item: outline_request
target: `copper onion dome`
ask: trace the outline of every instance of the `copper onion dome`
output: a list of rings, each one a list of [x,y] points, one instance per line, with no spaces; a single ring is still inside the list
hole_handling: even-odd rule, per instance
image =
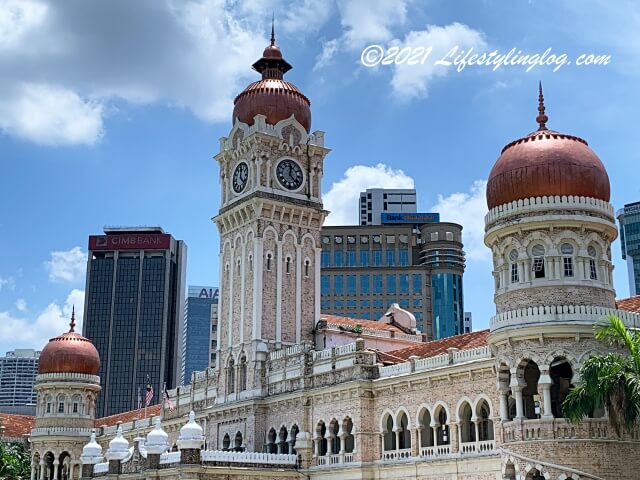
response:
[[[546,126],[547,118],[545,111],[541,83],[539,89],[539,101],[537,121],[540,126],[537,130],[524,137],[507,144],[503,149],[489,176],[486,194],[488,207],[491,208],[517,200],[533,197],[552,196],[581,196],[594,198],[606,201],[610,201],[610,187],[608,175],[603,164],[584,139],[550,130]]]
[[[51,339],[41,352],[39,359],[39,374],[56,373],[77,373],[94,375],[98,375],[100,366],[100,358],[97,350],[91,341],[74,331],[75,327],[75,312],[73,309],[71,319],[69,332],[63,334],[57,337]]]
[[[250,84],[234,99],[233,121],[238,120],[249,125],[253,125],[255,115],[261,114],[266,116],[266,122],[273,125],[293,115],[300,124],[309,132],[311,124],[310,100],[292,84],[283,80],[283,75],[293,67],[283,58],[280,48],[275,45],[275,37],[273,25],[270,44],[265,49],[262,57],[251,66],[262,75],[262,79]]]

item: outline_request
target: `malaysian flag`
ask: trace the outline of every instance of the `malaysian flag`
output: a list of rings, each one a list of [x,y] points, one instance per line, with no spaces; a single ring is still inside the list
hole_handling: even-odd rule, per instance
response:
[[[145,406],[147,407],[150,405],[153,398],[154,394],[153,386],[151,384],[147,384],[147,386],[145,398]]]
[[[171,400],[165,385],[164,392],[164,398],[170,412],[175,410],[175,407],[172,401]]]

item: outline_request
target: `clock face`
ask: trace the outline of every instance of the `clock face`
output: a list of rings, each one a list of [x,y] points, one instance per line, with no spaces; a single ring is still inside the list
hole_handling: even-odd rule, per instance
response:
[[[240,193],[245,188],[248,178],[248,165],[244,162],[242,162],[237,165],[233,174],[233,189],[236,193]]]
[[[290,190],[296,190],[300,188],[304,179],[301,167],[294,161],[289,159],[285,159],[278,164],[276,170],[276,174],[279,181],[284,187]]]

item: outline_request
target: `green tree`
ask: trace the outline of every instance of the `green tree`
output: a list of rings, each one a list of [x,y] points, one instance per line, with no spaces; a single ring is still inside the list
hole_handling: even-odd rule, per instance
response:
[[[611,315],[607,317],[608,321],[595,325],[595,339],[626,350],[626,354],[614,352],[603,355],[596,355],[585,361],[580,371],[582,383],[572,390],[564,401],[562,411],[566,418],[573,422],[577,422],[592,415],[597,408],[606,407],[610,423],[619,436],[623,427],[629,431],[640,418],[640,332],[627,328],[619,317]]]
[[[13,443],[0,441],[0,480],[26,480],[30,478],[31,466],[30,452],[26,450],[24,444],[16,442]]]

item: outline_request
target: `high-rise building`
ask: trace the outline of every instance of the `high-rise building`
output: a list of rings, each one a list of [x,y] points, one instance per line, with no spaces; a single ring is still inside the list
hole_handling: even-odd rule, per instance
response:
[[[5,357],[0,357],[0,412],[19,414],[35,414],[36,394],[34,387],[35,383],[35,378],[38,372],[38,361],[40,352],[32,349],[18,349],[6,353]]]
[[[216,313],[215,317],[217,325],[217,307],[219,292],[218,287],[200,286],[189,286],[185,303],[182,345],[182,359],[181,384],[189,383],[193,372],[205,370],[210,364],[211,347],[210,342],[212,337],[213,323],[213,314],[214,306]]]
[[[468,333],[472,332],[473,328],[472,321],[472,312],[464,312],[464,316],[463,333]]]
[[[179,382],[181,373],[182,333],[186,263],[186,245],[158,227],[115,227],[104,229],[104,235],[89,236],[89,254],[87,272],[83,335],[94,343],[102,361],[100,368],[102,390],[98,399],[97,416],[106,416],[137,408],[139,390],[144,390],[149,382],[156,392],[151,403],[157,403],[164,384],[170,389]]]
[[[635,202],[626,205],[616,213],[620,224],[620,237],[622,252],[622,256],[627,262],[630,295],[640,295],[640,202]]]
[[[417,213],[416,189],[391,189],[373,188],[360,193],[359,215],[360,225],[381,225],[383,222],[381,216],[384,213]]]
[[[394,224],[363,226],[326,226],[321,229],[321,312],[328,314],[374,320],[381,318],[392,303],[398,303],[400,307],[415,314],[417,328],[429,337],[441,338],[463,332],[462,276],[464,269],[464,254],[462,250],[461,233],[462,227],[458,224],[439,222],[437,214],[410,214],[406,217],[426,219],[429,215],[434,223],[414,224],[402,224],[402,218],[394,218]]]

